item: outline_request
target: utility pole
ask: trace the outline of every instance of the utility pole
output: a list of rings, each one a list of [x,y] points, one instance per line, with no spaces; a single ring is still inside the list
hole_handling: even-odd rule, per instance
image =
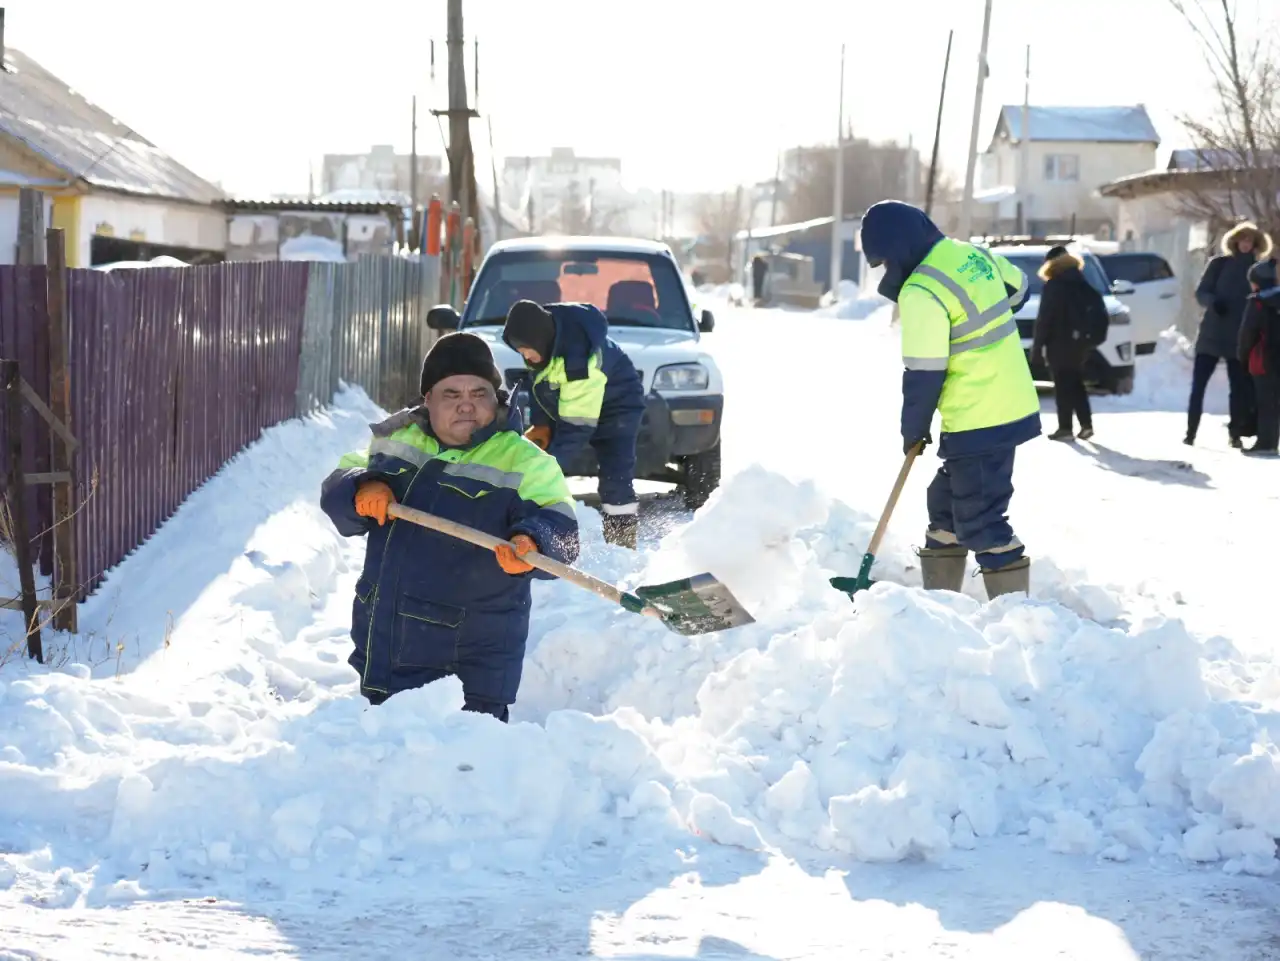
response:
[[[1026,50],[1026,59],[1024,93],[1024,100],[1021,117],[1021,132],[1019,148],[1018,209],[1017,207],[1018,223],[1017,230],[1019,234],[1029,233],[1030,205],[1029,187],[1030,183],[1030,64],[1031,48],[1028,43]]]
[[[487,119],[493,188],[494,242],[502,239],[502,217],[499,180],[496,164],[496,154],[494,147],[492,118],[490,114]]]
[[[932,151],[926,191],[925,214],[931,217],[938,165],[938,161],[941,126],[945,99],[950,57],[954,35],[954,30],[950,30],[949,33],[942,77],[940,96],[935,128],[935,133]]]
[[[411,223],[417,224],[418,199],[417,178],[418,171],[417,144],[416,138],[417,128],[416,94],[412,98],[411,118],[410,190],[411,208]],[[416,248],[416,237],[410,242]]]
[[[984,84],[988,69],[987,56],[993,0],[986,0],[974,101],[970,140],[966,168],[965,184],[961,207],[959,239],[967,242],[972,235],[972,209],[979,135]]]
[[[450,200],[459,203],[462,222],[468,217],[477,217],[479,212],[473,152],[470,137],[470,120],[480,114],[469,106],[466,79],[462,0],[447,0],[447,29],[448,89],[449,105],[446,110],[432,110],[434,116],[447,116],[449,121],[449,141],[448,150],[450,189]]]
[[[842,276],[842,264],[843,242],[842,234],[843,218],[844,136],[844,114],[843,109],[845,58],[846,45],[842,43],[840,64],[839,117],[837,128],[837,139],[835,153],[834,185],[830,283],[833,296],[838,293],[838,286]]]
[[[777,215],[778,199],[780,188],[780,176],[782,157],[782,150],[778,151],[775,163],[775,175],[773,181],[770,216],[770,227],[776,227]]]

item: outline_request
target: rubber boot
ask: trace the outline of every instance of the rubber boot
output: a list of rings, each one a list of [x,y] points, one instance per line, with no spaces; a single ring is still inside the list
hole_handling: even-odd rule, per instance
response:
[[[1005,567],[995,570],[982,569],[984,582],[989,599],[994,599],[1001,595],[1020,592],[1029,594],[1030,566],[1030,559],[1025,556]]]
[[[968,553],[966,548],[959,546],[938,548],[920,548],[919,553],[924,589],[929,590],[945,590],[959,593],[962,589]]]
[[[606,542],[613,545],[625,547],[632,550],[637,550],[638,530],[638,514],[603,514],[603,531]]]

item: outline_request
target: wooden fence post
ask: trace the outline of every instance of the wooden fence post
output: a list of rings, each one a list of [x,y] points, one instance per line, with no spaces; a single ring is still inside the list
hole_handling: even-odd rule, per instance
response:
[[[19,188],[18,233],[16,255],[16,263],[20,265],[39,265],[45,263],[44,193],[32,188]]]
[[[21,590],[21,607],[25,623],[28,655],[43,664],[42,642],[27,520],[25,490],[26,482],[22,461],[22,437],[23,399],[21,391],[21,380],[17,360],[2,360],[0,364],[0,382],[4,387],[7,419],[7,450],[9,461],[7,501],[15,561],[18,568]]]
[[[66,476],[54,482],[52,491],[54,567],[53,602],[53,629],[74,632],[78,629],[78,587],[74,543],[73,516],[75,507],[71,451],[55,430],[52,442],[52,473]],[[72,427],[70,416],[70,390],[67,354],[68,317],[66,259],[64,230],[51,227],[46,234],[46,257],[48,336],[50,371],[50,408],[55,418],[70,431]]]

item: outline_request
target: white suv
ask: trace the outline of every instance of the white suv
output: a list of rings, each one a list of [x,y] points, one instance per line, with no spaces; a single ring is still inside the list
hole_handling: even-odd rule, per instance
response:
[[[1084,275],[1087,281],[1102,294],[1110,317],[1110,325],[1107,340],[1093,351],[1086,363],[1084,373],[1086,384],[1110,393],[1125,394],[1132,392],[1134,381],[1134,348],[1130,310],[1111,293],[1111,284],[1096,255],[1075,245],[1067,246],[1084,260]],[[1050,247],[1046,245],[992,246],[992,251],[1005,257],[1026,275],[1029,285],[1029,294],[1015,317],[1029,363],[1035,323],[1044,282],[1040,279],[1038,272]],[[1037,381],[1052,381],[1052,375],[1047,368],[1032,365],[1032,372]]]
[[[1111,292],[1129,306],[1133,317],[1135,354],[1139,356],[1153,353],[1161,332],[1177,324],[1182,305],[1182,295],[1179,281],[1166,260],[1158,254],[1150,252],[1116,252],[1097,255],[1111,283]]]
[[[592,303],[606,313],[610,337],[630,357],[647,389],[646,410],[638,438],[636,478],[680,484],[687,508],[698,509],[720,484],[720,435],[724,390],[721,372],[700,341],[714,329],[714,316],[705,309],[695,321],[694,309],[673,254],[666,245],[652,241],[602,237],[535,237],[500,241],[487,251],[461,315],[447,304],[430,310],[427,325],[436,330],[465,329],[485,339],[529,423],[526,364],[501,338],[507,312],[516,300]],[[570,464],[569,475],[595,476],[597,468],[594,452],[589,446]]]

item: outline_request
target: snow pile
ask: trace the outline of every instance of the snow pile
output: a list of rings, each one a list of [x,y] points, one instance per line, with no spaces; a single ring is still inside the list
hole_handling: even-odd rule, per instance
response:
[[[1020,835],[1059,851],[1122,860],[1141,855],[1174,855],[1193,861],[1223,861],[1227,870],[1272,873],[1280,825],[1280,758],[1254,702],[1276,696],[1274,681],[1256,680],[1229,647],[1210,653],[1177,622],[1156,616],[1127,629],[1085,618],[1111,619],[1123,611],[1114,593],[1095,586],[1073,587],[1050,562],[1037,571],[1034,602],[1010,598],[988,605],[968,596],[917,592],[918,574],[903,551],[886,551],[876,576],[892,580],[857,598],[856,615],[824,583],[830,570],[851,571],[873,521],[761,470],[736,475],[691,526],[669,540],[645,574],[659,580],[679,570],[709,570],[727,583],[762,622],[683,646],[648,625],[594,644],[609,656],[593,659],[555,628],[542,635],[531,659],[552,677],[538,686],[556,686],[555,670],[574,671],[574,685],[594,691],[587,710],[633,704],[654,717],[645,733],[668,770],[674,798],[684,785],[712,797],[676,814],[698,824],[698,811],[714,809],[721,834],[731,822],[736,845],[758,835],[763,843],[832,849],[869,861],[935,856],[996,835]]]
[[[892,308],[892,302],[877,293],[863,294],[858,285],[848,280],[841,280],[838,287],[838,295],[834,299],[830,290],[824,294],[821,301],[821,306],[813,312],[816,316],[829,317],[845,320],[867,320],[883,309]]]
[[[1160,333],[1154,353],[1136,358],[1134,390],[1130,395],[1101,398],[1102,409],[1133,410],[1164,410],[1181,411],[1186,409],[1191,384],[1195,355],[1194,343],[1179,332],[1176,327],[1171,327]],[[1227,410],[1227,380],[1225,366],[1220,365],[1216,376],[1210,381],[1205,400],[1205,412],[1209,414],[1225,414]]]
[[[347,258],[341,241],[316,235],[307,234],[289,238],[280,244],[278,256],[279,260],[296,261],[346,262]]]
[[[855,571],[874,519],[759,467],[733,475],[692,522],[646,556],[603,545],[597,515],[583,509],[584,567],[627,586],[708,570],[729,585],[758,620],[739,630],[687,640],[564,583],[538,584],[524,686],[510,726],[460,711],[461,687],[451,678],[369,710],[357,695],[346,632],[360,543],[339,539],[312,501],[336,450],[355,445],[369,403],[352,391],[330,418],[279,427],[194,497],[173,520],[183,539],[163,536],[131,558],[119,605],[153,619],[149,656],[131,673],[99,678],[75,663],[58,672],[10,663],[0,679],[0,890],[45,905],[112,902],[177,891],[220,892],[280,876],[325,879],[525,868],[687,842],[690,833],[732,847],[871,861],[934,858],[1007,834],[1062,852],[1118,860],[1150,856],[1219,863],[1230,872],[1273,873],[1280,826],[1280,753],[1267,731],[1280,687],[1275,663],[1244,664],[1228,643],[1206,648],[1174,620],[1139,614],[1112,590],[1073,586],[1050,562],[1037,562],[1034,597],[983,603],[978,580],[962,595],[921,593],[915,559],[905,544],[886,543],[875,572],[882,582],[852,603],[827,585],[831,573]],[[203,576],[195,563],[241,531],[241,548],[188,605],[162,646],[165,577]],[[286,497],[262,523],[267,477]]]

